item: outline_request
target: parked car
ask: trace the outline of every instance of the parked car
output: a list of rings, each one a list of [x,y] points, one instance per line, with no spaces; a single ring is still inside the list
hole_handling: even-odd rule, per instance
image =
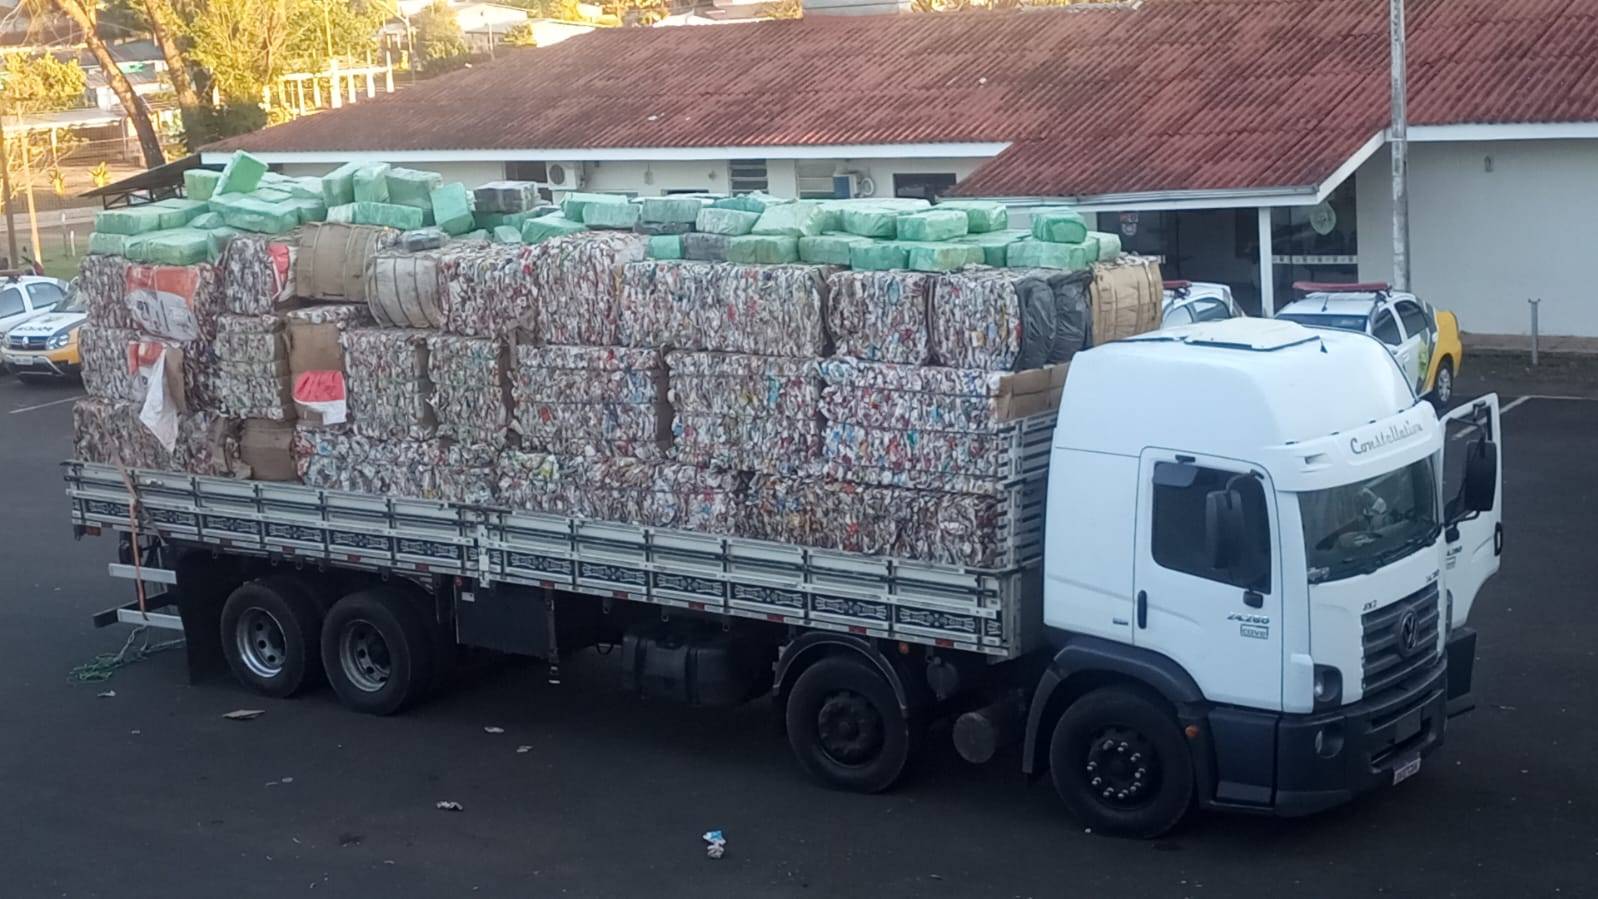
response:
[[[1162,327],[1174,327],[1201,322],[1216,321],[1246,316],[1234,301],[1230,288],[1225,284],[1180,280],[1164,281],[1164,296],[1162,306]]]
[[[1276,317],[1313,327],[1366,332],[1387,345],[1415,387],[1417,395],[1426,397],[1440,408],[1449,404],[1462,358],[1462,346],[1456,315],[1437,309],[1408,292],[1396,292],[1386,283],[1331,284],[1301,281],[1293,286],[1303,297],[1278,310]]]
[[[8,333],[13,326],[55,307],[65,296],[67,284],[59,279],[32,275],[14,271],[0,271],[0,334]]]
[[[87,311],[83,298],[67,283],[51,278],[28,277],[21,277],[15,285],[9,283],[0,289],[0,302],[4,299],[6,290],[25,295],[31,304],[30,315],[8,329],[0,346],[0,361],[21,375],[30,374],[64,376],[80,370],[81,362],[78,343],[78,332],[86,317]]]

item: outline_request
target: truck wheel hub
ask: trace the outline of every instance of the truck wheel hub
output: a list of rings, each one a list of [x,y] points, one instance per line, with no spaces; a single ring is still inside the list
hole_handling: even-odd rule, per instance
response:
[[[1084,766],[1084,777],[1090,791],[1099,802],[1118,808],[1128,808],[1146,804],[1158,788],[1159,769],[1151,745],[1141,733],[1129,728],[1114,727],[1101,730],[1090,740]]]
[[[241,660],[249,671],[259,677],[269,679],[279,676],[283,671],[287,655],[286,640],[282,627],[272,613],[260,608],[249,608],[240,617],[235,630],[235,641]]]
[[[880,753],[883,743],[884,726],[881,715],[866,698],[852,691],[840,691],[827,697],[817,714],[818,736],[823,751],[836,762],[847,765],[857,765],[869,762]]]
[[[340,640],[340,661],[342,670],[349,681],[360,689],[367,692],[379,692],[386,684],[390,675],[391,658],[386,642],[376,628],[364,621],[354,621],[346,628]]]

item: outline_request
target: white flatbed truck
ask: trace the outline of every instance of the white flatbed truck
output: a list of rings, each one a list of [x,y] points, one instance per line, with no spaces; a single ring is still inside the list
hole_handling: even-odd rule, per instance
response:
[[[463,647],[557,660],[589,646],[619,645],[629,685],[641,693],[709,705],[772,696],[800,766],[826,785],[865,792],[888,789],[908,770],[933,719],[952,716],[958,752],[980,762],[1017,743],[1024,772],[1049,776],[1073,814],[1095,830],[1148,837],[1170,830],[1193,806],[1289,816],[1312,813],[1412,775],[1443,740],[1449,713],[1468,708],[1476,634],[1465,625],[1478,589],[1497,570],[1502,546],[1497,396],[1482,397],[1441,419],[1373,338],[1243,318],[1162,331],[1092,349],[1074,358],[1058,412],[1012,426],[1002,567],[972,569],[544,514],[73,462],[64,464],[76,535],[116,533],[120,554],[110,573],[136,581],[138,601],[97,615],[97,623],[149,623],[183,630],[192,677],[225,665],[249,688],[288,697],[324,677],[349,708],[394,714],[433,690]]]

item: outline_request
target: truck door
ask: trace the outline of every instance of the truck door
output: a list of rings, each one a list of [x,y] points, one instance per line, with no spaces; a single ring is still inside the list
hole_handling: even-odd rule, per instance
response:
[[[1441,467],[1445,522],[1452,522],[1445,529],[1444,586],[1451,598],[1451,625],[1457,628],[1465,623],[1478,593],[1486,580],[1498,571],[1502,552],[1502,488],[1499,404],[1496,394],[1490,394],[1459,407],[1444,416],[1446,436]],[[1491,510],[1467,512],[1466,482],[1470,468],[1482,465],[1471,457],[1491,457]]]
[[[1210,700],[1261,709],[1281,709],[1282,621],[1281,583],[1274,490],[1264,472],[1239,461],[1146,449],[1141,460],[1135,572],[1134,645],[1160,653],[1183,666]]]

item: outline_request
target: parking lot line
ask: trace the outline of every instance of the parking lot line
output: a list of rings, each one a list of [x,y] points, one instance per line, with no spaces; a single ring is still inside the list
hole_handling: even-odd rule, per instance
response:
[[[9,414],[13,415],[59,405],[63,403],[71,402],[81,398],[87,394],[80,394],[44,403],[21,407],[11,410]]]

